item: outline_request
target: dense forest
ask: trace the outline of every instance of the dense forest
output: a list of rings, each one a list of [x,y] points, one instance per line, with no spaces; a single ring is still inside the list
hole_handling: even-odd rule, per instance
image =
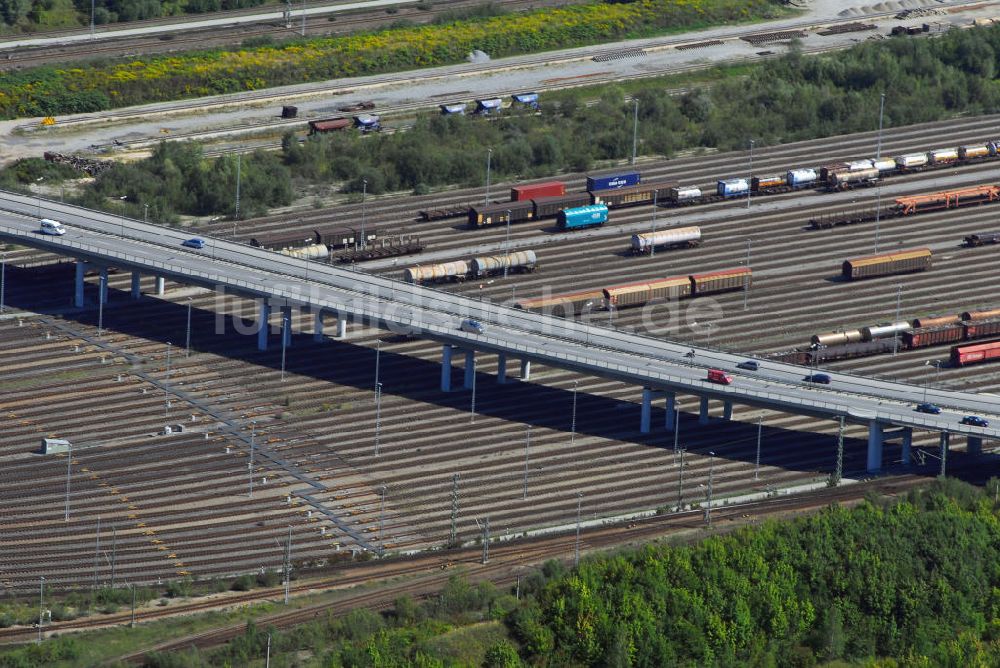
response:
[[[270,665],[277,667],[482,666],[489,668],[588,666],[813,666],[832,662],[879,667],[936,667],[973,668],[1000,665],[1000,510],[996,501],[998,480],[992,479],[985,490],[943,478],[899,501],[870,500],[852,509],[834,506],[812,516],[788,522],[773,522],[707,538],[693,545],[658,544],[585,559],[572,571],[553,561],[521,581],[519,590],[500,591],[487,583],[473,585],[455,576],[442,592],[419,604],[404,598],[383,614],[358,609],[343,617],[323,619],[286,631],[248,626],[244,635],[221,649],[154,655],[145,664],[157,668],[261,665],[270,635]],[[65,637],[0,655],[0,666],[67,665],[88,654],[86,638]]]
[[[632,84],[638,102],[640,153],[670,157],[683,149],[743,149],[752,137],[758,146],[874,129],[877,125],[880,92],[886,92],[885,124],[890,127],[945,118],[952,115],[994,113],[1000,110],[1000,87],[995,79],[1000,55],[1000,27],[952,32],[938,39],[900,39],[861,45],[845,52],[818,56],[789,55],[679,96],[663,94],[668,82]],[[241,215],[255,215],[291,201],[294,184],[337,184],[347,192],[360,192],[363,178],[370,194],[410,189],[419,193],[448,184],[479,185],[485,181],[487,147],[492,147],[493,180],[549,176],[560,171],[581,171],[631,155],[633,105],[623,102],[623,90],[612,85],[595,91],[586,89],[543,95],[541,115],[506,113],[498,119],[421,115],[410,130],[391,134],[360,136],[352,132],[312,136],[301,142],[293,135],[286,135],[280,155],[259,152],[243,157]],[[127,213],[140,216],[148,203],[151,221],[170,222],[178,215],[232,215],[235,198],[235,157],[205,160],[197,146],[173,143],[161,146],[150,160],[116,167],[98,178],[83,200],[89,206],[111,202],[117,214],[120,196],[127,195]],[[28,161],[0,173],[0,184],[9,187],[29,183],[50,172],[40,161]],[[54,173],[44,181],[50,186],[60,177]],[[600,96],[595,104],[583,104],[586,97]]]

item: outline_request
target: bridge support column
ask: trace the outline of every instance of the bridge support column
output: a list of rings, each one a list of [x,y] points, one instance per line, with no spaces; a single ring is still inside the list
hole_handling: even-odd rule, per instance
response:
[[[474,382],[474,377],[476,370],[475,350],[467,350],[465,354],[464,385],[464,389],[472,389]]]
[[[902,445],[901,462],[904,467],[909,467],[912,462],[912,428],[904,428],[902,431]]]
[[[677,418],[676,411],[676,400],[675,393],[671,392],[665,392],[666,402],[666,411],[664,425],[667,432],[673,432]]]
[[[313,340],[316,342],[322,342],[324,337],[323,330],[324,324],[322,311],[317,311],[314,316]]]
[[[342,339],[346,338],[347,330],[347,319],[343,317],[338,315],[337,323],[336,338]]]
[[[108,267],[103,267],[100,271],[99,294],[99,300],[101,304],[107,304],[108,300]]]
[[[651,432],[651,417],[652,401],[654,394],[652,390],[648,388],[643,388],[642,397],[640,427],[640,432],[645,434]]]
[[[441,376],[440,385],[442,392],[451,392],[452,357],[452,347],[445,343],[442,348]]]
[[[941,462],[940,475],[944,476],[946,474],[947,458],[950,442],[950,433],[946,432],[940,432],[940,460]]]
[[[140,286],[141,274],[137,271],[133,271],[131,275],[131,298],[138,301],[141,297],[141,284]]]
[[[867,456],[867,472],[872,473],[879,472],[882,468],[883,451],[884,433],[883,426],[874,420],[869,423],[869,432]]]
[[[257,324],[258,350],[262,351],[266,351],[268,346],[269,322],[270,314],[270,306],[265,300],[261,300],[259,306],[258,322]]]
[[[530,380],[531,366],[530,360],[521,360],[521,380],[526,381]]]
[[[292,341],[292,311],[290,307],[285,307],[281,309],[282,320],[281,331],[283,344],[286,348],[291,347]]]
[[[81,308],[84,306],[84,287],[85,283],[84,278],[87,265],[85,262],[77,261],[76,264],[75,287],[74,292],[74,307]]]
[[[731,401],[725,401],[723,407],[723,420],[732,420],[732,412],[733,410]]]
[[[709,401],[707,397],[700,397],[699,418],[699,425],[705,425],[709,424]]]
[[[163,295],[165,291],[165,279],[161,276],[155,276],[155,294],[159,296]]]
[[[967,454],[975,456],[978,456],[982,454],[982,438],[977,436],[967,436]]]
[[[497,382],[499,384],[506,384],[507,380],[506,375],[506,370],[507,358],[505,353],[498,353]]]

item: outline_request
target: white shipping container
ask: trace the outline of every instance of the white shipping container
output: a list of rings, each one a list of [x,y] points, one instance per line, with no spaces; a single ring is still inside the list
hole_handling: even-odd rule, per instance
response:
[[[680,187],[671,189],[670,195],[673,200],[678,202],[687,201],[700,198],[702,195],[702,191],[697,187]]]
[[[855,171],[869,169],[873,168],[873,160],[866,159],[857,161],[847,162],[849,171]]]
[[[808,168],[802,169],[794,169],[787,172],[786,176],[787,182],[789,186],[795,186],[802,185],[814,182],[818,179],[818,175],[815,169]]]
[[[897,167],[895,159],[890,158],[880,158],[872,161],[872,168],[876,169],[880,172],[894,171]]]
[[[922,166],[928,164],[928,155],[923,153],[918,154],[911,154],[899,156],[894,159],[898,167],[910,168]]]

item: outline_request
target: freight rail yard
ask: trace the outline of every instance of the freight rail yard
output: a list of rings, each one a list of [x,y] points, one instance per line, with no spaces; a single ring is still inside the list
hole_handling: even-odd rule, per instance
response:
[[[661,411],[651,434],[639,433],[639,388],[535,365],[528,382],[497,385],[494,357],[480,356],[474,391],[439,392],[439,345],[351,324],[345,340],[313,341],[309,315],[298,315],[291,347],[258,352],[255,336],[235,334],[233,321],[216,313],[254,316],[250,301],[218,297],[201,289],[169,284],[164,295],[130,303],[128,275],[110,274],[111,302],[99,313],[96,277],[89,279],[87,309],[72,311],[72,266],[24,249],[8,249],[5,264],[5,312],[0,320],[0,347],[5,369],[2,509],[12,528],[1,537],[3,586],[18,592],[35,586],[41,574],[55,586],[213,576],[280,568],[290,528],[295,567],[371,554],[436,548],[452,541],[473,543],[487,519],[494,541],[538,530],[574,526],[579,508],[585,523],[714,501],[825,483],[836,467],[837,424],[736,406],[733,421],[698,425],[696,397],[679,396],[679,431],[665,433]],[[744,266],[749,256],[753,288],[713,296],[713,307],[699,300],[591,312],[589,321],[761,356],[806,346],[813,334],[897,320],[914,318],[995,308],[995,247],[963,248],[963,237],[999,228],[992,204],[923,213],[829,229],[810,229],[809,220],[910,195],[999,183],[1000,164],[985,162],[885,179],[878,187],[835,193],[800,191],[694,207],[613,209],[604,227],[563,232],[549,219],[510,226],[469,229],[464,217],[417,223],[417,210],[460,208],[486,200],[483,188],[422,197],[386,197],[355,205],[239,223],[239,240],[366,222],[381,232],[418,234],[425,254],[358,263],[355,267],[402,279],[406,267],[512,251],[533,251],[537,270],[443,284],[443,289],[501,302]],[[993,392],[999,376],[989,365],[950,368],[947,346],[904,350],[834,363],[833,368],[968,391]],[[761,150],[754,153],[753,174],[874,156],[874,132]],[[997,117],[988,117],[886,131],[881,155],[895,155],[993,140]],[[645,181],[669,180],[710,190],[716,179],[749,174],[747,154],[717,154],[635,165]],[[876,251],[929,247],[934,261],[926,272],[851,282],[840,279],[842,261]],[[632,233],[700,225],[701,246],[634,255],[629,246]],[[931,477],[942,471],[936,436],[914,433],[914,471]],[[848,427],[842,468],[847,478],[865,476],[865,430]],[[65,438],[73,444],[72,457],[36,454],[42,437]],[[901,472],[898,447],[885,451],[889,474]],[[966,465],[963,443],[949,453],[948,467]],[[560,175],[573,190],[583,190],[583,175]],[[490,200],[505,200],[509,184],[494,184]],[[231,238],[233,226],[219,223],[212,234]]]

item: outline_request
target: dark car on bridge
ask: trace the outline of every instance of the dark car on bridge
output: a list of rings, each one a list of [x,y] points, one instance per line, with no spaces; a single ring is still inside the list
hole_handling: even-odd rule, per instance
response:
[[[962,424],[980,427],[989,427],[989,422],[985,419],[978,416],[969,415],[962,418],[961,422]]]
[[[822,373],[813,373],[805,377],[805,381],[813,383],[826,384],[831,384],[831,378],[828,374]]]
[[[940,407],[932,403],[923,402],[917,405],[914,410],[920,412],[930,414],[939,414],[943,411]]]
[[[746,370],[751,371],[759,371],[759,363],[755,360],[747,360],[742,362],[741,362],[736,365],[738,369]]]

